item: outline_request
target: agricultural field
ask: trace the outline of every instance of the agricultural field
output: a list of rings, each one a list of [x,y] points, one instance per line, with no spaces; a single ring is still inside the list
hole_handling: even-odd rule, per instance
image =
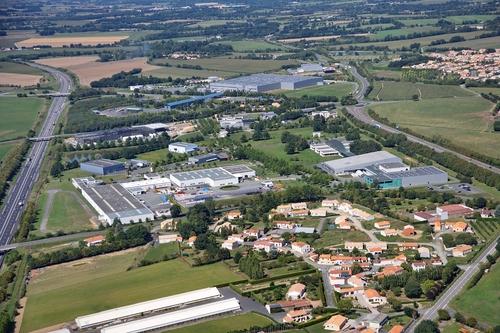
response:
[[[85,46],[107,45],[114,44],[129,37],[129,34],[119,33],[90,33],[88,34],[63,34],[51,36],[39,37],[33,37],[14,43],[18,47],[29,48],[41,45],[49,45],[52,47],[60,47],[78,44]]]
[[[349,94],[354,90],[355,84],[350,82],[343,82],[339,83],[334,83],[327,85],[306,88],[297,90],[285,91],[278,91],[288,97],[299,98],[305,96],[335,96],[340,98]]]
[[[179,244],[176,242],[173,242],[165,244],[160,244],[149,248],[145,255],[143,259],[146,261],[153,262],[157,262],[162,260],[166,257],[169,257],[175,255],[180,252],[179,251]]]
[[[450,47],[457,48],[470,48],[474,49],[493,48],[500,48],[500,36],[491,37],[478,39],[472,39],[460,42],[454,43],[439,44],[439,48],[446,48]]]
[[[500,232],[500,224],[498,220],[497,221],[490,219],[478,219],[470,224],[472,225],[472,226],[476,234],[484,240],[487,241],[497,236]]]
[[[247,313],[208,321],[172,330],[169,330],[164,333],[190,333],[194,332],[215,333],[230,332],[228,331],[248,329],[253,326],[264,326],[274,323],[271,319],[256,313]]]
[[[426,84],[406,82],[382,81],[375,81],[374,86],[368,97],[371,99],[379,101],[394,100],[410,100],[415,95],[424,100],[433,98],[462,97],[474,96],[474,93],[459,86]]]
[[[207,21],[202,21],[189,25],[189,27],[196,28],[204,28],[216,26],[222,26],[226,24],[235,23],[243,23],[246,21],[242,20],[205,20]]]
[[[480,93],[487,93],[485,94],[491,93],[500,96],[500,88],[490,87],[471,87],[467,89],[469,89],[475,92]]]
[[[375,40],[379,40],[383,39],[388,36],[399,36],[406,35],[414,33],[426,33],[436,31],[440,29],[438,27],[430,26],[420,26],[418,27],[405,28],[397,29],[393,29],[377,31],[376,33],[369,35],[370,39]]]
[[[498,315],[498,310],[500,307],[500,291],[498,287],[500,284],[500,266],[498,263],[491,268],[490,272],[485,274],[478,283],[477,285],[472,288],[465,291],[452,301],[452,307],[466,316],[474,316],[478,321],[487,323],[492,326],[496,325],[500,325],[500,318]]]
[[[44,73],[42,71],[27,65],[11,62],[0,61],[0,86],[31,86],[35,85],[40,82],[42,78]]]
[[[173,79],[180,78],[182,79],[196,77],[203,77],[216,76],[226,78],[228,78],[237,74],[233,72],[210,70],[202,70],[187,68],[170,67],[162,66],[154,66],[155,68],[142,73],[145,75],[150,75],[161,78],[165,78],[172,77]]]
[[[0,141],[12,140],[13,139],[25,137],[30,129],[33,127],[36,120],[46,110],[48,103],[45,99],[33,97],[28,97],[24,98],[4,96],[0,98],[0,116],[2,120],[0,123]]]
[[[8,30],[6,36],[0,36],[0,48],[14,48],[16,42],[30,38],[36,37],[39,35],[33,30]]]
[[[97,62],[98,56],[77,56],[75,57],[63,57],[49,58],[36,60],[37,63],[54,67],[58,67],[67,69],[72,72],[78,77],[80,84],[89,86],[92,81],[95,81],[105,77],[109,77],[121,71],[129,71],[135,68],[141,68],[145,72],[151,71],[160,68],[160,67],[148,64],[146,58],[135,58],[131,59],[107,62]]]
[[[414,101],[405,101],[375,105],[371,107],[378,115],[386,118],[404,128],[408,128],[431,139],[437,135],[457,145],[495,158],[500,158],[500,151],[498,134],[491,131],[491,113],[492,103],[480,97],[456,97],[454,98],[436,98],[428,100]]]
[[[4,157],[10,150],[14,145],[15,144],[7,143],[0,143],[0,164],[1,162],[1,161]]]
[[[262,40],[236,40],[234,41],[227,41],[217,42],[216,44],[232,45],[234,52],[254,52],[260,50],[265,50],[270,49],[274,50],[283,51],[289,50],[289,48]]]
[[[84,259],[43,269],[35,272],[27,290],[27,302],[21,332],[27,332],[60,323],[71,321],[77,316],[156,298],[175,294],[241,279],[243,277],[233,272],[222,262],[196,267],[191,267],[180,259],[172,260],[127,271],[127,268],[133,265],[137,258],[138,250],[129,250],[123,252]]]
[[[247,73],[254,73],[280,70],[282,66],[287,65],[296,64],[297,61],[260,60],[244,59],[233,59],[225,57],[216,57],[214,58],[203,58],[191,60],[158,59],[155,59],[150,63],[154,65],[159,65],[167,63],[173,67],[185,65],[195,66],[199,66],[204,70],[210,70],[216,72]],[[176,67],[171,69],[177,69]]]

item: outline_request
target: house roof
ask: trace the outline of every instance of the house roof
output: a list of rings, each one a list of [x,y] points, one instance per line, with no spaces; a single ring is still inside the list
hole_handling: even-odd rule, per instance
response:
[[[404,330],[404,326],[400,325],[395,325],[387,332],[390,333],[402,333]]]
[[[105,236],[101,235],[95,235],[97,236],[90,237],[85,239],[84,241],[87,243],[101,242],[105,240]]]
[[[367,298],[373,298],[380,297],[380,294],[374,289],[366,289],[364,293]]]
[[[449,214],[469,214],[473,212],[473,209],[464,205],[460,204],[451,204],[449,205],[439,206],[438,208],[445,212],[447,212]]]
[[[465,244],[461,244],[457,246],[453,249],[454,253],[455,251],[458,252],[463,252],[470,251],[472,250],[472,246]]]
[[[291,285],[288,291],[288,293],[301,293],[305,290],[306,286],[304,284],[298,283],[294,283],[296,284]]]
[[[329,325],[337,325],[335,326],[340,327],[349,319],[341,315],[334,315],[324,324]]]

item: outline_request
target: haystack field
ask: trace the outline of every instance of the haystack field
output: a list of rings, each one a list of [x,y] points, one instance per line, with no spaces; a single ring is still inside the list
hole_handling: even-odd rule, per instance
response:
[[[30,38],[14,43],[18,47],[24,47],[28,48],[41,45],[49,45],[53,47],[59,47],[68,46],[72,44],[80,44],[86,46],[94,46],[100,44],[105,45],[109,44],[113,44],[129,37],[130,36],[124,35],[119,35],[117,36],[111,35],[107,36],[85,36],[63,37],[38,37]]]
[[[35,85],[41,81],[39,80],[43,77],[40,75],[21,74],[17,73],[0,73],[0,86],[21,86],[21,87]]]
[[[78,76],[81,85],[89,86],[92,81],[95,81],[105,77],[109,77],[112,75],[121,71],[129,71],[135,68],[142,68],[143,72],[149,71],[161,68],[161,67],[148,64],[146,57],[108,62],[97,62],[98,56],[78,56],[76,57],[60,57],[35,60],[38,63],[54,67],[66,68]]]

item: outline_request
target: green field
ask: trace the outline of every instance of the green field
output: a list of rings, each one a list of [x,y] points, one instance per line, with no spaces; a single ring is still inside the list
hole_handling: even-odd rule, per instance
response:
[[[76,191],[62,191],[50,195],[53,197],[52,202],[49,208],[48,215],[47,232],[55,232],[61,230],[67,232],[72,232],[84,230],[93,228],[89,220],[91,217],[90,211],[85,210],[82,206],[85,202]],[[44,193],[40,201],[41,217],[45,214],[45,202],[46,204],[48,194]]]
[[[42,71],[36,68],[23,64],[13,62],[1,61],[0,62],[0,72],[11,73],[23,74],[36,75],[43,75],[46,74]]]
[[[10,150],[14,145],[15,144],[5,143],[4,144],[0,144],[0,162],[3,158]]]
[[[127,271],[134,262],[138,251],[130,251],[124,254],[115,254],[86,259],[47,269],[42,272],[33,279],[28,286],[27,295],[28,299],[23,320],[21,332],[27,332],[56,324],[73,320],[77,316],[91,313],[129,304],[166,296],[237,280],[243,277],[229,270],[225,264],[219,263],[192,268],[180,259],[172,260]]]
[[[247,313],[234,316],[218,319],[208,321],[180,328],[166,331],[170,333],[190,333],[194,332],[213,333],[225,333],[230,331],[248,329],[253,326],[265,326],[273,323],[273,320],[256,313]]]
[[[283,65],[297,64],[297,61],[262,60],[242,59],[232,59],[225,57],[218,57],[214,58],[205,58],[190,60],[159,59],[155,59],[150,63],[157,64],[167,63],[175,67],[178,65],[182,65],[201,66],[205,70],[218,72],[249,73],[254,73],[271,71],[280,70]]]
[[[424,136],[431,138],[437,135],[448,140],[455,145],[493,157],[500,158],[500,141],[497,133],[492,132],[491,127],[492,123],[490,119],[492,104],[481,97],[459,97],[455,98],[436,98],[428,100],[414,101],[405,101],[375,105],[371,107],[378,115],[386,118],[404,128],[408,128]]]
[[[161,68],[155,69],[148,71],[143,72],[142,75],[149,76],[149,75],[157,77],[164,78],[172,77],[173,79],[178,78],[183,78],[202,77],[217,76],[226,78],[235,75],[234,73],[225,71],[203,70],[199,70],[186,68],[168,67],[163,67]]]
[[[450,47],[457,48],[470,48],[474,49],[491,48],[500,48],[500,36],[491,37],[478,39],[472,39],[460,42],[443,44],[438,45],[439,48],[446,48]]]
[[[220,19],[222,20],[208,20],[189,25],[188,27],[197,28],[205,28],[215,26],[221,26],[230,23],[243,23],[246,21],[242,20],[224,20]]]
[[[313,245],[315,248],[319,248],[338,245],[343,245],[345,241],[370,241],[368,235],[361,231],[355,230],[349,230],[351,231],[343,230],[327,230],[321,234],[321,237],[315,241],[314,241]]]
[[[297,90],[285,91],[279,91],[288,97],[299,98],[303,96],[336,96],[340,99],[342,97],[351,93],[354,89],[355,84],[348,82],[344,82],[340,83],[335,83],[327,85],[306,88]]]
[[[45,110],[47,105],[47,101],[41,98],[29,97],[25,98],[11,97],[4,97],[0,97],[0,116],[2,120],[0,123],[0,141],[10,140],[25,137],[27,133],[33,126],[39,114]]]
[[[470,87],[472,88],[467,88],[469,89],[476,92],[481,93],[487,93],[485,94],[491,93],[500,96],[500,88],[490,87]]]
[[[498,316],[498,309],[500,309],[500,290],[498,287],[500,284],[500,265],[496,264],[490,271],[481,278],[477,285],[461,294],[454,300],[452,302],[452,307],[467,316],[474,316],[479,321],[485,322],[493,326],[496,325],[500,325],[500,316]]]
[[[414,33],[425,33],[439,30],[439,28],[438,27],[430,26],[420,26],[418,27],[405,28],[397,29],[393,29],[377,31],[377,32],[369,36],[371,40],[383,40],[385,37],[390,36],[399,36],[406,35]]]
[[[179,251],[179,244],[176,242],[172,242],[170,243],[164,244],[160,244],[149,248],[144,257],[144,260],[148,261],[155,262],[163,260],[166,256],[176,255]]]
[[[269,49],[285,51],[290,49],[283,46],[270,43],[263,40],[238,40],[236,41],[225,41],[215,43],[218,44],[232,45],[234,52],[253,52],[259,50],[264,50]]]
[[[412,99],[413,95],[417,95],[421,99],[452,97],[461,97],[474,96],[474,93],[458,86],[446,85],[426,84],[406,82],[384,81],[375,81],[373,89],[370,93],[369,98],[382,101],[389,100],[408,100]]]

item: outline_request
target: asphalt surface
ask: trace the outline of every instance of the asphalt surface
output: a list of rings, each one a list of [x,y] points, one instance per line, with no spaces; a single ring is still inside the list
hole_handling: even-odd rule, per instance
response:
[[[432,320],[437,317],[438,310],[446,308],[452,299],[456,297],[459,292],[463,289],[474,275],[479,269],[480,263],[486,260],[487,255],[494,253],[498,237],[475,259],[455,281],[440,297],[433,305],[433,306],[425,310],[418,320],[414,322],[408,327],[407,332],[411,333],[422,320]]]
[[[25,161],[19,171],[15,181],[11,186],[4,201],[0,214],[0,247],[9,244],[17,229],[23,212],[25,209],[25,203],[33,187],[39,176],[41,165],[49,144],[48,140],[47,141],[33,142],[30,150],[27,154]],[[41,130],[38,135],[43,137],[52,135],[56,124],[61,114],[64,109],[67,97],[54,97]],[[59,93],[69,93],[71,89],[71,80],[68,75],[55,69],[48,67],[30,63],[29,65],[36,67],[48,72],[57,79],[60,85]]]
[[[364,123],[376,126],[390,133],[401,134],[405,135],[409,141],[418,143],[428,147],[437,152],[448,152],[458,157],[463,160],[485,169],[487,169],[495,173],[500,174],[500,168],[491,165],[475,159],[423,139],[376,121],[365,112],[365,107],[372,102],[364,100],[364,96],[369,86],[368,80],[359,74],[356,68],[352,66],[344,65],[358,82],[359,86],[354,95],[360,104],[354,106],[350,106],[346,108],[349,113],[356,118]]]

